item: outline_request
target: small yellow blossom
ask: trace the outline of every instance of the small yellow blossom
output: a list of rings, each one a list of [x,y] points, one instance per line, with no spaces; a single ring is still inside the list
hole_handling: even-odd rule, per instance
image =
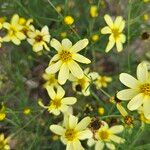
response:
[[[51,99],[49,104],[48,106],[44,106],[44,104],[40,101],[38,101],[38,104],[42,107],[48,109],[49,113],[53,113],[54,115],[58,115],[61,113],[59,112],[64,112],[68,111],[69,106],[75,104],[77,100],[75,97],[64,97],[65,93],[65,92],[61,86],[58,86],[57,91],[56,93],[55,91],[51,86],[47,86],[46,88],[49,96],[50,96]]]
[[[23,111],[24,116],[25,115],[29,115],[31,113],[31,109],[29,108],[25,108]]]
[[[100,115],[104,115],[105,111],[104,107],[100,107],[98,108],[98,112]]]
[[[146,21],[150,20],[149,19],[149,16],[146,12],[143,16],[143,20]]]
[[[64,23],[68,25],[72,25],[74,22],[74,18],[71,16],[68,16],[64,17]]]
[[[99,89],[103,87],[105,88],[109,85],[107,84],[112,81],[112,78],[107,76],[101,76],[99,75],[95,81],[94,83],[95,83],[97,89]]]
[[[58,6],[57,4],[56,9],[59,14],[62,10],[62,7],[59,5]]]
[[[71,82],[72,80],[72,86],[74,91],[78,92],[80,94],[84,94],[82,95],[86,96],[90,95],[90,84],[91,80],[94,80],[94,77],[93,77],[95,74],[95,72],[93,72],[89,73],[89,68],[87,68],[84,70],[84,74],[82,78],[80,79],[76,77],[74,77],[71,73],[69,79]]]
[[[87,127],[89,124],[91,120],[90,117],[87,117],[83,118],[78,124],[78,118],[70,114],[65,120],[64,123],[63,127],[59,125],[52,125],[50,126],[50,130],[54,133],[61,136],[61,141],[67,146],[66,149],[67,150],[84,150],[83,146],[81,144],[80,140],[84,140],[92,137],[92,133]]]
[[[69,77],[70,72],[76,77],[80,79],[83,78],[83,74],[84,75],[82,70],[76,61],[81,62],[79,63],[89,64],[91,61],[85,57],[77,53],[80,51],[85,48],[88,44],[88,39],[84,39],[79,41],[75,44],[72,47],[72,42],[68,39],[63,39],[61,44],[58,40],[54,39],[52,39],[50,45],[51,43],[51,48],[52,46],[55,50],[56,48],[57,53],[51,60],[48,67],[47,66],[46,72],[50,74],[54,74],[59,71],[58,77],[58,81],[60,84],[64,84],[67,80]]]
[[[27,41],[33,46],[33,51],[36,52],[42,51],[44,48],[48,51],[50,50],[48,46],[47,45],[48,42],[49,44],[50,38],[49,30],[47,26],[44,26],[41,30],[41,31],[33,29],[35,30],[28,32],[28,37]]]
[[[3,103],[0,103],[0,121],[3,121],[6,117],[6,109]]]
[[[150,2],[150,0],[142,0],[146,3]]]
[[[45,72],[42,76],[43,78],[43,79],[47,82],[43,85],[45,89],[47,86],[52,86],[53,88],[57,88],[59,84],[58,85],[58,80],[56,79],[55,74],[50,74]]]
[[[6,17],[0,17],[0,24],[2,24],[6,21]]]
[[[99,35],[98,34],[94,34],[94,36],[93,34],[91,38],[93,42],[95,42],[99,40]]]
[[[92,5],[90,8],[90,16],[93,18],[98,17],[98,7],[96,5]]]
[[[9,138],[5,138],[3,133],[1,134],[0,135],[0,150],[10,150],[10,147],[8,143],[9,142]]]
[[[126,86],[130,88],[121,91],[117,93],[117,97],[121,100],[125,100],[126,101],[130,100],[130,101],[127,106],[129,110],[134,111],[132,110],[137,110],[140,106],[144,106],[143,107],[144,116],[148,119],[150,119],[150,79],[148,75],[148,69],[146,64],[144,63],[140,63],[137,68],[137,79],[136,79],[132,76],[126,73],[121,73],[120,76],[120,81]]]
[[[23,26],[19,24],[19,16],[16,14],[12,16],[10,23],[6,22],[3,23],[3,27],[8,30],[6,31],[8,32],[6,36],[3,37],[3,41],[8,42],[12,41],[14,44],[19,45],[20,45],[22,39],[23,41],[26,37],[22,32],[21,30],[23,29]]]
[[[116,149],[114,144],[113,143],[113,142],[119,144],[124,143],[125,141],[124,139],[114,134],[116,134],[121,133],[124,129],[125,128],[121,125],[116,125],[109,128],[108,124],[106,122],[102,121],[102,124],[100,128],[96,131],[95,135],[95,139],[92,138],[88,140],[88,145],[91,146],[95,145],[95,150],[100,150],[104,149],[105,144],[107,148],[111,150],[112,150]]]
[[[67,37],[67,32],[62,32],[61,31],[60,36],[64,38]]]
[[[104,18],[108,26],[107,26],[103,28],[102,27],[101,33],[104,34],[110,34],[109,38],[109,42],[108,43],[105,51],[108,52],[113,48],[116,43],[117,51],[120,52],[124,49],[123,48],[122,44],[125,43],[126,39],[126,37],[122,32],[125,26],[125,22],[121,16],[116,17],[115,21],[113,22],[112,18],[108,15],[105,15]]]

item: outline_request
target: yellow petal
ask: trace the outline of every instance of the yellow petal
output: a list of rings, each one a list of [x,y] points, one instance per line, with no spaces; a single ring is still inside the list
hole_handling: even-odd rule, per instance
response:
[[[119,30],[121,33],[125,27],[125,21],[124,20],[120,23]]]
[[[73,149],[69,149],[72,150],[84,150],[84,148],[82,146],[80,141],[78,140],[77,140],[73,142]]]
[[[73,129],[75,128],[78,122],[78,118],[70,114],[69,117],[69,127]]]
[[[124,129],[125,128],[121,125],[117,125],[113,126],[110,128],[109,129],[111,133],[116,134],[121,133]]]
[[[56,95],[56,94],[52,86],[46,86],[46,91],[47,89],[48,95],[49,95],[51,99],[55,99]]]
[[[52,64],[46,68],[46,73],[53,74],[55,74],[57,71],[58,73],[58,71],[62,65],[62,61],[60,59],[59,61],[53,64]]]
[[[121,100],[130,100],[131,99],[139,93],[139,91],[138,90],[130,89],[124,89],[126,90],[122,90],[117,93],[117,98]]]
[[[61,104],[71,105],[75,104],[77,100],[75,97],[66,97],[64,98],[63,98],[61,102],[63,103]]]
[[[117,51],[120,52],[123,50],[123,46],[121,42],[122,41],[117,41],[116,43]]]
[[[11,39],[12,41],[15,45],[20,45],[21,44],[20,40],[16,37],[15,36]]]
[[[120,137],[115,135],[111,135],[110,138],[112,141],[119,144],[120,143],[124,143],[125,141],[126,140]]]
[[[132,88],[138,89],[139,85],[139,83],[137,79],[136,79],[132,76],[126,73],[121,73],[119,78],[122,83],[126,86]]]
[[[83,72],[79,65],[74,61],[70,61],[69,63],[68,61],[68,65],[69,69],[74,76],[80,79],[83,77]]]
[[[113,47],[115,45],[115,41],[109,41],[106,48],[105,52],[109,52]]]
[[[111,17],[107,14],[104,16],[104,18],[107,24],[110,28],[113,26],[113,22]]]
[[[87,64],[91,63],[91,61],[85,57],[77,53],[75,53],[72,57],[73,59],[81,63],[83,63]]]
[[[76,44],[72,46],[70,50],[75,53],[76,53],[83,49],[87,46],[89,42],[88,39],[81,39],[83,40],[79,40]]]
[[[63,39],[62,42],[62,46],[64,50],[69,50],[72,46],[72,42],[68,39]]]
[[[6,22],[4,22],[3,25],[4,28],[9,29],[10,29],[10,24]]]
[[[57,87],[57,92],[56,97],[59,99],[63,98],[65,94],[65,93],[64,89],[60,86]]]
[[[41,33],[45,35],[49,35],[49,30],[47,26],[44,26],[41,31]]]
[[[114,22],[114,24],[116,27],[120,27],[120,23],[121,24],[123,19],[122,16],[117,16]]]
[[[104,143],[102,141],[98,141],[97,143],[96,141],[95,150],[103,150],[104,146]]]
[[[143,103],[144,115],[146,119],[150,119],[150,96],[145,96],[145,99],[144,97]]]
[[[148,69],[146,63],[143,62],[139,64],[137,68],[137,76],[138,80],[141,80],[139,81],[144,82],[148,80]]]
[[[68,142],[67,145],[66,150],[74,150],[73,143],[74,142]]]
[[[107,149],[114,150],[116,149],[114,144],[108,143],[106,143],[106,146],[109,148]]]
[[[126,36],[123,34],[121,34],[120,37],[120,42],[125,43],[126,40]]]
[[[69,69],[66,63],[65,63],[61,66],[58,76],[58,82],[63,85],[63,83],[64,85],[69,77]]]
[[[11,19],[11,24],[14,25],[18,24],[19,20],[19,18],[18,14],[14,14]]]
[[[87,139],[92,138],[93,135],[91,131],[87,129],[88,130],[86,130],[79,132],[78,137],[80,140],[84,140]]]
[[[59,51],[62,50],[62,46],[60,42],[56,39],[53,38],[50,42],[51,48],[52,46],[55,50]]]
[[[142,93],[141,93],[137,95],[133,98],[131,100],[128,104],[128,106],[127,104],[128,109],[132,111],[137,109],[141,106],[143,102],[143,98],[144,98]]]
[[[111,33],[111,29],[107,26],[103,28],[102,27],[101,32],[103,34],[110,34]]]
[[[17,32],[16,35],[18,39],[22,40],[26,38],[26,37],[23,33],[19,32]]]
[[[60,135],[63,135],[65,131],[64,128],[58,125],[52,125],[51,124],[50,129],[53,133]]]
[[[41,44],[37,43],[33,45],[33,50],[34,52],[38,52],[42,50],[43,50],[43,46]]]

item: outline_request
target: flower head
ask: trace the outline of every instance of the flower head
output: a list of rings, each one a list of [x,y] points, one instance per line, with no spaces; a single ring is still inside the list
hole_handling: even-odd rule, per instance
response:
[[[114,142],[119,144],[124,143],[125,140],[122,138],[114,134],[116,134],[121,133],[124,129],[125,128],[121,125],[116,125],[109,128],[108,124],[106,122],[102,121],[102,124],[100,128],[96,131],[95,136],[95,140],[93,139],[89,139],[88,141],[88,145],[91,146],[95,144],[95,150],[105,149],[104,148],[105,143],[107,145],[105,146],[109,149],[115,149],[115,145],[112,143]]]
[[[3,103],[0,103],[0,121],[4,120],[6,117],[6,108]]]
[[[41,30],[41,31],[33,29],[35,30],[28,32],[28,37],[27,41],[33,46],[33,51],[36,52],[42,51],[44,48],[48,51],[50,50],[48,46],[47,45],[48,42],[49,44],[50,38],[49,30],[47,26],[44,26]]]
[[[10,147],[8,143],[9,141],[9,139],[4,137],[4,134],[0,134],[0,150],[10,150]]]
[[[56,49],[57,53],[51,60],[48,67],[47,66],[46,72],[52,74],[53,74],[59,71],[58,77],[58,81],[60,84],[64,84],[67,80],[71,71],[72,75],[80,79],[83,78],[83,72],[79,65],[75,62],[77,61],[81,63],[89,64],[91,61],[85,57],[77,53],[86,47],[88,43],[88,40],[86,39],[81,40],[76,43],[76,44],[72,46],[72,42],[68,39],[63,39],[61,44],[58,40],[54,39],[52,39],[51,42],[51,46]]]
[[[132,110],[136,110],[141,106],[143,106],[143,110],[144,114],[147,119],[150,119],[150,79],[148,75],[148,71],[147,66],[145,63],[140,63],[137,68],[137,79],[136,79],[130,75],[126,73],[121,73],[120,76],[120,80],[124,85],[128,87],[129,88],[118,92],[117,95],[117,96],[120,100],[124,100],[126,101],[130,100],[130,101],[127,106],[129,110],[134,111]]]
[[[6,22],[3,23],[3,27],[8,31],[6,36],[4,38],[3,36],[3,41],[8,42],[12,41],[14,44],[19,45],[20,45],[22,39],[23,40],[27,37],[23,34],[25,33],[22,33],[23,26],[19,24],[19,16],[16,14],[12,16],[10,23]]]
[[[91,38],[93,42],[95,42],[99,40],[99,35],[98,34],[94,34],[94,36],[93,34]]]
[[[109,41],[106,48],[106,52],[109,52],[114,46],[116,43],[117,51],[119,52],[123,50],[123,48],[122,44],[125,43],[126,39],[126,37],[122,32],[125,26],[125,22],[121,16],[116,17],[115,21],[113,22],[111,17],[109,15],[105,15],[104,18],[108,26],[107,26],[103,28],[102,27],[101,33],[104,34],[110,34],[109,39]]]
[[[92,137],[92,132],[88,129],[87,128],[87,127],[89,124],[91,120],[90,117],[87,117],[83,118],[78,124],[78,118],[70,114],[68,117],[67,116],[64,122],[64,126],[63,127],[58,125],[52,125],[50,126],[50,130],[56,134],[60,135],[61,137],[61,141],[66,145],[67,145],[66,149],[69,150],[73,150],[71,149],[78,150],[84,150],[84,149],[81,144],[80,141],[80,140],[84,140]]]
[[[64,23],[68,25],[72,25],[74,22],[74,18],[71,16],[68,16],[64,17]]]
[[[90,8],[90,16],[93,18],[98,17],[98,7],[96,5],[92,5]]]
[[[50,96],[51,99],[49,104],[48,106],[44,106],[42,102],[40,101],[38,102],[41,107],[48,109],[49,113],[53,113],[54,115],[58,115],[61,113],[59,112],[64,112],[68,111],[69,106],[75,104],[77,100],[75,97],[65,97],[64,98],[65,92],[61,86],[58,86],[57,91],[56,93],[54,89],[55,88],[50,87],[52,86],[47,86],[46,88],[49,96]]]
[[[25,115],[29,115],[31,113],[31,109],[29,108],[24,108],[23,113]]]

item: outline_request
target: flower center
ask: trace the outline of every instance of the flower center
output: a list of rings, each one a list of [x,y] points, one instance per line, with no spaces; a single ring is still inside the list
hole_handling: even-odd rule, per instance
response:
[[[110,135],[108,131],[103,131],[105,130],[101,131],[100,131],[99,135],[102,140],[105,140],[109,138],[109,134]]]
[[[55,99],[51,101],[51,105],[55,107],[55,108],[59,108],[61,105],[61,100],[59,99]]]
[[[72,141],[76,138],[77,132],[73,129],[67,129],[65,133],[65,137],[68,141]]]
[[[40,35],[37,35],[35,38],[36,43],[37,42],[41,42],[43,39],[44,38]]]
[[[60,58],[63,62],[67,62],[72,59],[72,55],[69,51],[65,50],[62,50],[60,54]]]
[[[143,94],[150,96],[150,83],[145,83],[147,84],[143,84],[140,88],[141,93],[145,93]]]
[[[17,31],[15,27],[13,26],[11,26],[9,32],[9,34],[13,36],[13,34],[14,36]]]
[[[119,37],[120,33],[118,28],[113,28],[112,31],[113,35],[115,39],[115,40]]]

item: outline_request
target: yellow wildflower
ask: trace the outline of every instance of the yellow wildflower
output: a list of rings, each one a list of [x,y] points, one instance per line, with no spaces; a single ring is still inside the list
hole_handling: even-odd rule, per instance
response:
[[[106,110],[102,107],[99,107],[98,110],[98,112],[100,115],[104,115],[105,111]]]
[[[94,34],[94,36],[93,34],[91,38],[93,42],[95,42],[99,40],[99,35],[98,34]]]
[[[143,20],[146,21],[150,20],[149,19],[149,16],[146,12],[143,16]]]
[[[0,24],[2,24],[6,21],[6,17],[0,17]]]
[[[52,39],[50,43],[52,45],[50,46],[54,48],[57,50],[57,54],[52,58],[47,69],[46,70],[47,73],[53,74],[59,71],[58,77],[58,81],[60,84],[64,84],[67,80],[69,77],[69,73],[70,71],[73,75],[74,76],[80,79],[83,78],[83,72],[79,65],[75,62],[77,61],[81,63],[89,64],[91,61],[85,57],[77,53],[80,51],[85,48],[88,44],[88,39],[84,39],[79,41],[74,45],[72,47],[72,42],[68,39],[63,39],[61,44],[58,40],[54,39]]]
[[[93,18],[98,17],[98,7],[96,5],[92,5],[90,8],[90,16]]]
[[[106,122],[102,121],[102,123],[101,127],[97,130],[95,134],[95,139],[97,140],[95,140],[92,138],[88,140],[88,145],[91,146],[95,145],[95,150],[100,150],[104,149],[105,144],[107,148],[112,150],[113,148],[113,150],[116,149],[114,144],[112,143],[114,142],[118,144],[124,143],[125,141],[124,139],[114,134],[116,134],[121,133],[124,129],[125,128],[121,125],[116,125],[109,128],[108,124]]]
[[[71,149],[78,150],[84,150],[84,149],[81,144],[80,141],[80,140],[84,140],[92,137],[92,132],[88,129],[87,128],[87,127],[89,124],[91,120],[90,117],[87,117],[83,118],[78,124],[78,118],[70,114],[65,120],[64,122],[64,126],[63,127],[59,125],[52,125],[50,126],[50,130],[54,133],[61,136],[61,141],[66,145],[67,145],[66,149],[69,150],[73,150]]]
[[[127,106],[129,110],[134,111],[132,110],[137,110],[139,107],[143,105],[143,110],[144,114],[147,119],[150,119],[150,78],[148,76],[148,72],[147,65],[144,63],[140,63],[137,68],[137,79],[136,79],[130,75],[126,73],[121,73],[120,76],[120,81],[126,86],[130,88],[121,91],[117,93],[117,97],[121,100],[126,100],[124,101],[130,100],[130,101]]]
[[[12,41],[14,44],[19,45],[20,45],[22,39],[23,41],[26,37],[22,32],[23,26],[19,24],[19,17],[16,13],[11,19],[11,22],[10,23],[6,22],[3,23],[3,27],[6,29],[7,29],[8,32],[6,36],[4,38],[3,36],[3,41],[8,42]]]
[[[57,12],[59,12],[59,14],[62,10],[61,6],[59,5],[57,5],[56,8]]]
[[[6,117],[6,109],[3,103],[1,103],[0,106],[0,121],[3,121]]]
[[[101,76],[99,75],[95,81],[94,83],[95,83],[97,89],[104,87],[105,89],[108,85],[108,83],[112,81],[112,78],[107,76]]]
[[[54,115],[58,115],[61,113],[59,112],[64,112],[68,111],[69,106],[75,104],[77,100],[75,97],[64,97],[65,93],[65,92],[61,86],[58,86],[57,91],[56,93],[55,91],[51,86],[47,86],[46,88],[49,96],[50,96],[51,99],[49,104],[48,106],[44,106],[44,104],[40,101],[37,103],[42,107],[48,109],[49,113],[53,113]]]
[[[31,109],[29,108],[25,108],[23,111],[24,116],[25,115],[29,115],[31,113]]]
[[[48,51],[50,50],[48,46],[47,45],[48,42],[49,44],[50,38],[49,30],[47,26],[44,26],[41,30],[41,31],[33,29],[35,30],[28,32],[28,37],[27,41],[33,46],[33,51],[36,52],[42,51],[44,48]]]
[[[109,38],[109,42],[108,43],[105,51],[108,52],[113,48],[116,43],[117,51],[119,52],[123,50],[123,48],[122,44],[125,43],[126,39],[126,37],[122,32],[125,26],[125,22],[121,16],[116,17],[115,21],[113,22],[112,18],[108,15],[106,14],[104,17],[105,20],[108,26],[107,26],[103,28],[102,27],[101,33],[104,34],[110,34]]]
[[[50,74],[45,72],[42,76],[43,78],[46,82],[44,85],[44,89],[45,88],[48,86],[52,86],[53,88],[57,88],[59,84],[58,85],[58,81],[55,77],[55,74]]]
[[[8,143],[9,142],[9,138],[5,138],[3,133],[1,134],[0,135],[0,150],[10,150],[10,147]]]
[[[60,36],[64,38],[67,37],[67,32],[62,32],[61,31]]]
[[[72,25],[74,22],[74,18],[71,16],[68,16],[64,17],[64,23],[68,25]]]

